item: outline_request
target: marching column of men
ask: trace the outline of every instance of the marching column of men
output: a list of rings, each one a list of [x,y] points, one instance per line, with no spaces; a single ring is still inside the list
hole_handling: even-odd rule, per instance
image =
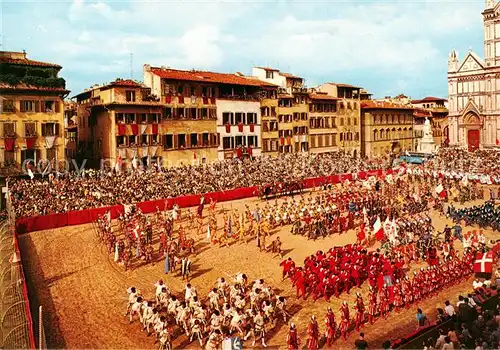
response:
[[[360,293],[356,292],[356,299],[353,306],[354,315],[352,319],[348,302],[344,300],[339,308],[340,322],[337,326],[335,315],[329,306],[324,321],[325,330],[321,338],[316,317],[312,316],[308,325],[306,347],[310,350],[318,349],[322,343],[331,346],[337,336],[345,340],[353,327],[358,332],[366,321],[372,324],[379,318],[385,319],[392,310],[396,312],[405,308],[409,308],[412,304],[434,296],[440,291],[452,285],[467,280],[473,272],[473,262],[476,251],[468,248],[461,259],[454,257],[443,261],[433,266],[414,272],[412,280],[406,275],[401,279],[397,279],[393,276],[380,287],[373,285],[369,286],[368,303],[367,309]],[[300,348],[300,339],[297,334],[296,324],[291,323],[287,339],[288,349],[293,350]]]
[[[252,340],[252,347],[257,341],[266,348],[266,334],[268,329],[277,325],[279,321],[286,323],[290,316],[287,310],[287,300],[282,296],[276,295],[271,287],[267,286],[262,278],[250,284],[246,275],[241,272],[231,277],[232,281],[228,282],[223,278],[217,279],[215,286],[203,301],[199,296],[196,288],[188,282],[181,296],[175,296],[161,279],[154,285],[155,291],[155,296],[153,300],[146,300],[136,288],[132,287],[128,289],[128,303],[125,315],[132,324],[137,318],[148,335],[155,334],[155,343],[160,342],[159,350],[166,350],[172,349],[172,341],[184,333],[190,342],[198,341],[201,346],[209,350],[218,349],[224,340],[224,336],[230,337],[239,336],[240,341]]]

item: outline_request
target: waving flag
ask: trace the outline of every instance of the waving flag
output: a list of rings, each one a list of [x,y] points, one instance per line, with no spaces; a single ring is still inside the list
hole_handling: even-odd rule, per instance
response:
[[[377,216],[377,219],[375,223],[373,228],[375,236],[376,236],[377,240],[381,241],[384,237],[384,232],[383,228],[382,223],[379,216]]]
[[[476,259],[474,265],[474,273],[491,274],[493,270],[493,254],[490,250],[490,252],[484,253],[477,253],[476,255]]]

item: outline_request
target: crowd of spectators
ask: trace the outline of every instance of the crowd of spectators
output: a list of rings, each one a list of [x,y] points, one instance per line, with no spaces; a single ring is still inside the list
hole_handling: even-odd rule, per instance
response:
[[[291,182],[305,179],[380,168],[385,166],[379,161],[368,161],[339,152],[316,155],[288,154],[273,158],[262,157],[251,160],[226,160],[204,165],[175,167],[168,169],[152,166],[147,169],[119,173],[109,170],[86,170],[82,174],[70,173],[52,178],[47,176],[33,179],[11,179],[10,188],[13,195],[13,204],[17,216],[33,216],[121,204],[131,204],[144,201],[163,199],[186,195],[229,190],[234,188],[259,186],[277,182]]]

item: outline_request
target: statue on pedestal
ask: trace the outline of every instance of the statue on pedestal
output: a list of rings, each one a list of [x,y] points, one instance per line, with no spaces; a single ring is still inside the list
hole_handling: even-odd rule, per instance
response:
[[[418,145],[419,152],[423,153],[427,153],[429,154],[434,152],[435,150],[435,144],[433,136],[431,124],[429,119],[427,118],[426,118],[422,129],[423,133],[422,137]]]
[[[423,130],[423,139],[428,139],[433,137],[432,134],[431,126],[430,122],[428,118],[426,118],[424,123]]]

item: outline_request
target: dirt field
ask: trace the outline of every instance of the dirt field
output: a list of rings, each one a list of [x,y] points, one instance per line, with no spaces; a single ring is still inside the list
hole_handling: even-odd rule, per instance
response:
[[[125,271],[108,256],[102,244],[98,243],[91,224],[32,233],[19,237],[30,288],[32,308],[36,310],[42,304],[44,311],[43,320],[48,348],[157,348],[152,337],[147,337],[137,322],[130,325],[124,315],[127,296],[126,288],[136,286],[149,298],[154,295],[154,283],[161,277],[173,291],[180,291],[185,287],[180,277],[163,274],[163,259],[153,266],[136,266],[133,271]],[[323,319],[327,306],[331,306],[338,317],[341,300],[348,300],[352,308],[356,289],[350,295],[342,294],[340,299],[332,298],[329,304],[322,299],[316,302],[296,300],[290,282],[281,280],[280,258],[272,258],[272,253],[259,252],[254,240],[248,244],[240,243],[224,248],[211,246],[204,238],[197,243],[198,256],[193,258],[193,277],[191,283],[197,287],[199,295],[204,297],[214,285],[217,278],[244,272],[249,276],[249,280],[263,278],[267,284],[273,286],[279,294],[288,297],[288,303],[293,315],[292,322],[297,324],[304,345],[306,338],[306,329],[309,317],[314,314],[320,319],[320,332],[324,331]],[[472,279],[440,293],[437,297],[399,313],[392,312],[387,320],[377,320],[374,325],[364,325],[363,330],[371,347],[380,347],[383,341],[406,335],[416,327],[415,313],[418,306],[433,319],[436,308],[448,299],[455,300],[458,295],[471,289]],[[356,239],[354,231],[313,242],[304,237],[291,235],[287,226],[274,233],[273,237],[279,234],[286,254],[300,264],[304,258],[320,249],[325,250],[333,246],[353,243]],[[276,328],[268,330],[268,346],[284,348],[286,343],[287,325],[279,324]],[[253,199],[225,203],[223,207],[243,210],[245,203],[253,207],[258,200]],[[196,342],[190,344],[184,336],[174,340],[174,348],[199,348]],[[439,230],[452,223],[432,211],[433,224]],[[358,334],[354,331],[347,341],[336,340],[335,348],[351,348]],[[360,289],[367,303],[367,282]],[[486,231],[488,239],[493,238],[493,233]],[[465,204],[470,206],[478,202]]]

